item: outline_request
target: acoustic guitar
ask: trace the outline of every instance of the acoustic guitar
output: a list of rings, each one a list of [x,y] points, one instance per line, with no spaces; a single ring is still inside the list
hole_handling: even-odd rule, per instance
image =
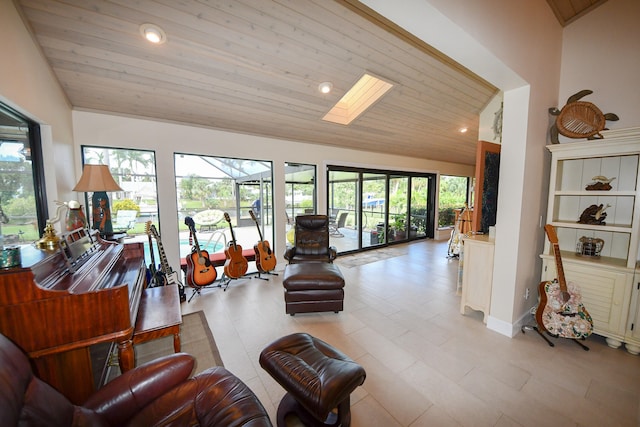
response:
[[[184,286],[180,282],[178,278],[178,273],[174,271],[169,264],[163,246],[160,236],[154,224],[150,224],[150,231],[156,242],[160,259],[160,267],[165,279],[165,284],[170,285],[176,284],[180,287]]]
[[[224,216],[229,225],[231,234],[231,238],[225,250],[226,260],[224,266],[224,272],[227,277],[234,279],[240,278],[245,275],[248,269],[248,260],[243,256],[242,251],[243,250],[241,246],[237,244],[233,228],[231,222],[230,216],[225,211]]]
[[[539,284],[540,301],[535,316],[539,327],[553,336],[572,339],[586,339],[593,331],[593,320],[583,304],[578,286],[574,282],[567,284],[565,278],[557,235],[553,225],[547,224],[544,229],[552,246],[556,264],[557,278],[552,281],[544,281]]]
[[[257,269],[262,273],[267,273],[275,269],[277,262],[276,258],[271,249],[269,242],[263,239],[262,233],[257,219],[253,211],[254,210],[249,210],[250,215],[257,227],[260,241],[254,245],[256,264]]]
[[[185,223],[189,228],[194,242],[191,254],[186,257],[187,266],[186,281],[188,285],[196,289],[202,287],[212,284],[217,279],[217,272],[215,268],[211,263],[208,252],[205,250],[201,250],[197,238],[194,220],[190,217],[185,217]]]

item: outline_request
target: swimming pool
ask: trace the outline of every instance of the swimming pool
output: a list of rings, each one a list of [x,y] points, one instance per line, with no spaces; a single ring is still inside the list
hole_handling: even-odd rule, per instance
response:
[[[221,252],[224,248],[224,244],[218,241],[204,242],[199,241],[199,245],[201,250],[206,250],[209,254],[217,252]],[[188,239],[180,239],[180,257],[183,258],[190,254],[191,254],[193,245],[190,245]],[[150,265],[151,259],[149,249],[149,245],[148,241],[145,241],[144,248],[145,263]],[[157,245],[155,241],[153,241],[153,247],[155,260],[158,265],[161,260],[158,252]]]

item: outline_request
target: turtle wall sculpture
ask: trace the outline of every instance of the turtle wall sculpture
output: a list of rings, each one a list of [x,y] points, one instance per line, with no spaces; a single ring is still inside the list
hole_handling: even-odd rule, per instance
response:
[[[605,121],[616,121],[620,119],[615,113],[609,113],[603,114],[600,109],[590,102],[579,101],[584,97],[594,92],[585,89],[569,97],[565,106],[560,110],[555,107],[549,108],[549,113],[557,117],[554,124],[550,127],[550,136],[551,142],[555,144],[559,143],[558,134],[571,138],[602,139],[601,130],[607,130]]]

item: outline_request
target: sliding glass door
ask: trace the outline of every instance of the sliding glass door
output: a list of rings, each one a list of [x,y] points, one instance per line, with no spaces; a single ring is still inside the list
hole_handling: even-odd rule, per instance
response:
[[[362,173],[363,194],[361,206],[362,206],[362,248],[367,247],[381,245],[385,243],[385,231],[387,228],[387,220],[386,209],[388,197],[387,182],[386,175],[373,173]]]
[[[332,219],[331,244],[337,247],[339,252],[351,252],[398,242],[404,242],[419,238],[433,238],[434,232],[435,204],[435,174],[427,174],[374,170],[336,166],[328,166],[327,171],[328,190],[327,197],[328,212]]]
[[[360,214],[359,206],[361,181],[359,172],[341,171],[337,170],[335,171],[329,171],[328,190],[328,213],[331,221],[330,230],[330,243],[338,249],[338,252],[344,252],[357,250],[360,246],[359,244]]]
[[[415,237],[420,238],[428,235],[427,231],[434,229],[435,207],[435,203],[429,203],[429,196],[434,194],[435,182],[434,178],[415,176],[411,177],[410,192],[410,203],[409,238]]]
[[[407,214],[409,206],[408,199],[408,187],[409,177],[396,175],[390,175],[389,182],[390,192],[389,215],[389,236],[388,241],[405,241],[408,239],[407,220]]]

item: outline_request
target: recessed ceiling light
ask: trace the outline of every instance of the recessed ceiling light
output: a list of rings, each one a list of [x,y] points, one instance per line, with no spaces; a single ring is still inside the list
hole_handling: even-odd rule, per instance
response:
[[[459,132],[462,133],[466,133],[468,130],[468,128],[464,127],[463,127],[459,129]]]
[[[318,89],[321,93],[326,94],[330,93],[331,91],[333,86],[331,82],[324,82],[319,84]]]
[[[167,38],[166,33],[158,26],[153,24],[147,23],[143,23],[145,24],[140,25],[140,34],[147,40],[152,43],[157,44],[161,44],[166,42]]]
[[[365,73],[341,99],[323,118],[323,120],[345,125],[350,123],[375,103],[388,91],[395,85],[393,83],[367,73]]]

